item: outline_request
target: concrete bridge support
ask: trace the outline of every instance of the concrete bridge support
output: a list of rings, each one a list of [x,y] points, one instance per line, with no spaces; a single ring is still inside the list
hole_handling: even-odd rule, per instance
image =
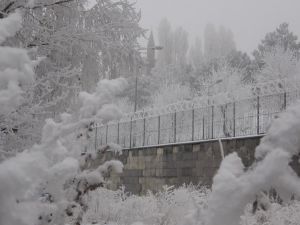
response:
[[[116,156],[111,152],[106,152],[102,154],[99,164],[112,159],[117,159],[123,162],[124,166],[124,171],[119,180],[120,184],[124,185],[127,191],[136,194],[140,194],[145,193],[150,190],[155,192],[161,190],[164,185],[172,186],[170,185],[178,186],[191,183],[211,186],[212,180],[220,165],[222,159],[221,155],[220,146],[218,140],[213,140],[202,142],[171,145],[133,149],[128,149],[124,150],[122,155]],[[222,140],[225,156],[233,152],[237,152],[246,167],[250,166],[254,161],[254,154],[256,146],[259,144],[261,136],[255,136],[257,137],[237,138]]]

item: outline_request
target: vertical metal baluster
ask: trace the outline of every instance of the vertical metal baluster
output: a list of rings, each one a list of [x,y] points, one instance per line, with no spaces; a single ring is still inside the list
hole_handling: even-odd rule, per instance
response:
[[[160,143],[160,116],[158,116],[158,146]]]
[[[205,117],[203,114],[202,123],[202,140],[205,140]]]
[[[146,127],[146,120],[144,117],[143,122],[143,146],[145,146],[145,141]]]
[[[212,106],[211,111],[212,109],[211,114],[212,112],[211,119],[212,119],[211,122],[211,139],[215,138],[214,137],[214,106]]]
[[[195,126],[194,122],[195,116],[195,111],[193,108],[192,113],[192,141],[194,141],[194,133],[195,127],[193,126]]]
[[[106,144],[108,144],[108,125],[106,125]]]
[[[233,106],[233,137],[237,136],[236,135],[236,104],[234,101]]]
[[[176,132],[177,134],[176,127],[176,116],[177,118],[176,113],[175,111],[174,116],[174,143],[176,143],[176,134],[177,136]]]
[[[117,144],[120,144],[120,124],[118,121],[117,128]]]
[[[100,132],[100,146],[104,145],[103,144],[103,139],[102,132]],[[99,128],[99,129],[104,127],[102,126],[100,127]]]
[[[130,148],[132,148],[132,119],[131,117],[130,124]]]
[[[284,110],[286,110],[287,104],[287,94],[288,93],[284,92]]]
[[[257,96],[257,134],[260,134],[260,98],[261,97]]]
[[[96,125],[95,130],[95,151],[97,151],[97,142],[98,132],[97,131],[98,127]]]

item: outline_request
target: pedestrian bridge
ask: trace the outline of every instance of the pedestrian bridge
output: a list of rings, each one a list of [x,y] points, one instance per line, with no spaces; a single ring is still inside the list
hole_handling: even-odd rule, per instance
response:
[[[92,130],[93,136],[90,148],[94,148],[98,151],[101,146],[107,146],[111,143],[117,143],[123,147],[122,155],[116,155],[112,152],[108,151],[103,154],[98,154],[100,158],[96,163],[101,164],[107,160],[118,159],[124,164],[124,171],[116,183],[123,184],[128,192],[140,194],[145,193],[149,190],[158,191],[165,185],[170,185],[178,186],[191,183],[211,186],[213,178],[219,167],[222,160],[221,144],[225,155],[237,152],[246,167],[251,166],[255,159],[254,157],[255,149],[264,135],[273,119],[290,105],[300,98],[300,92],[290,92],[275,95],[263,96],[222,105],[213,105],[202,108],[196,105],[188,105],[180,111],[176,110],[163,114],[148,112],[133,114],[127,119],[101,126],[97,126]],[[295,171],[300,175],[300,167],[297,156],[291,164]]]
[[[226,138],[235,138],[261,135],[265,133],[273,120],[281,112],[300,98],[300,91],[296,91],[264,96],[258,96],[254,98],[228,103],[221,105],[211,105],[203,107],[201,103],[193,101],[168,106],[162,109],[155,109],[147,111],[143,111],[128,115],[119,121],[110,123],[105,125],[99,125],[94,127],[92,133],[92,140],[90,148],[94,148],[111,143],[118,143],[123,149],[141,148],[174,144],[189,143]]]

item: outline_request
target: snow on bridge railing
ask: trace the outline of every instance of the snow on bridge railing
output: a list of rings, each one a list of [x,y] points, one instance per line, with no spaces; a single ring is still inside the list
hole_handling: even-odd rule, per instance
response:
[[[263,96],[258,96],[254,98],[237,101],[219,105],[212,105],[201,107],[201,102],[195,103],[195,101],[187,102],[178,107],[179,103],[168,106],[163,109],[155,109],[147,111],[139,112],[123,118],[120,121],[93,127],[93,136],[90,148],[94,148],[111,143],[116,143],[125,148],[134,148],[197,141],[234,137],[239,137],[264,134],[272,121],[279,113],[283,111],[290,105],[300,98],[300,91],[295,91]]]

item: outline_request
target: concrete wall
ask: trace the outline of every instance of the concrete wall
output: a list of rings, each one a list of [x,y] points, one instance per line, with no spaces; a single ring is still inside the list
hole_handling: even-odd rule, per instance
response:
[[[178,186],[191,183],[195,184],[199,184],[210,186],[212,183],[212,179],[220,165],[221,159],[220,146],[217,140],[197,143],[181,145],[171,145],[157,148],[157,147],[138,149],[124,150],[122,156],[116,156],[111,152],[102,153],[101,160],[97,162],[98,165],[108,160],[117,159],[123,162],[124,166],[124,171],[120,178],[114,179],[124,185],[127,191],[136,194],[141,194],[150,190],[155,192],[159,190],[165,185],[173,185]],[[242,159],[245,166],[250,166],[254,160],[254,151],[260,140],[260,137],[254,137],[243,139],[231,139],[222,141],[225,155],[235,151]]]

